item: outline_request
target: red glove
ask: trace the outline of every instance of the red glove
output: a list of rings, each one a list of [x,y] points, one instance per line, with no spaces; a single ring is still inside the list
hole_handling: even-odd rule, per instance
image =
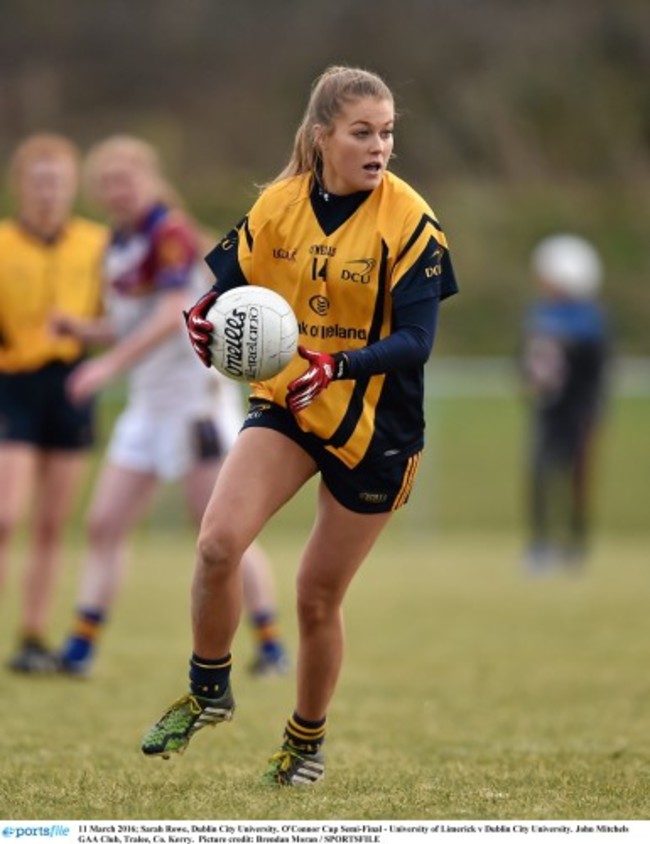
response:
[[[310,366],[305,372],[289,383],[287,390],[287,406],[295,414],[309,406],[312,402],[332,381],[343,376],[343,371],[347,362],[343,353],[338,353],[334,356],[324,352],[317,352],[299,345],[298,350],[299,355],[309,362]]]
[[[187,311],[183,311],[192,347],[204,365],[209,368],[211,364],[211,354],[210,347],[214,326],[205,317],[219,295],[212,289],[205,294]]]

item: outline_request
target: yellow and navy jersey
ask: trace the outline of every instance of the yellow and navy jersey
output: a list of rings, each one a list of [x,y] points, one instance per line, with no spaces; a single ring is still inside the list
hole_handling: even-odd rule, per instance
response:
[[[319,203],[310,173],[290,178],[266,188],[240,226],[224,238],[206,259],[217,278],[216,288],[219,292],[247,282],[276,290],[291,304],[299,324],[300,342],[311,349],[333,353],[364,348],[391,335],[394,307],[445,298],[458,291],[444,234],[430,207],[409,185],[391,173],[385,173],[381,185],[372,191],[337,198],[329,211],[327,201]],[[297,419],[301,427],[319,437],[333,453],[351,468],[365,457],[413,453],[422,447],[424,426],[423,403],[423,370],[421,366],[350,380],[334,381]],[[273,379],[253,385],[253,396],[286,406],[287,384],[306,369],[306,363],[297,355],[285,370]]]
[[[101,262],[108,234],[103,226],[82,218],[74,218],[67,222],[59,236],[49,243],[41,240],[18,221],[8,220],[0,222],[0,373],[32,371],[52,361],[72,362],[83,353],[78,341],[69,337],[55,337],[49,326],[52,314],[56,312],[82,318],[91,318],[99,313],[101,301]]]

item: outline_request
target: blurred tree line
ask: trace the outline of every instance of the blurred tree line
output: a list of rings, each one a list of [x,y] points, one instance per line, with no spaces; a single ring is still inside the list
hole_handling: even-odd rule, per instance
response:
[[[440,345],[445,353],[510,353],[516,345],[519,316],[527,294],[527,254],[537,238],[557,229],[571,229],[592,238],[602,251],[608,270],[607,291],[622,352],[650,355],[649,213],[650,209],[650,5],[648,0],[245,0],[0,0],[0,154],[5,162],[18,139],[35,130],[52,129],[68,133],[84,147],[110,133],[131,132],[155,142],[189,208],[205,224],[222,231],[240,217],[257,193],[255,185],[271,178],[284,164],[313,79],[330,63],[361,65],[380,72],[394,90],[400,115],[394,167],[430,200],[449,235],[463,296],[447,306]]]

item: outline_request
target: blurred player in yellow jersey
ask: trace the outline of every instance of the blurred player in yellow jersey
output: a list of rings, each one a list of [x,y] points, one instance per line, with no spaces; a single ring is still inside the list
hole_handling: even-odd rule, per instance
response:
[[[75,339],[56,337],[49,325],[55,312],[81,319],[96,316],[100,301],[100,259],[107,238],[103,226],[70,215],[78,180],[78,153],[73,144],[61,136],[42,134],[28,138],[16,149],[8,172],[17,203],[16,217],[0,223],[0,587],[6,574],[9,543],[18,524],[31,508],[27,563],[25,567],[19,648],[8,666],[22,672],[46,671],[55,665],[44,639],[60,558],[62,533],[82,475],[86,453],[93,440],[93,409],[91,401],[74,405],[65,394],[64,382],[84,356],[84,347]]]
[[[254,385],[250,411],[243,430],[223,466],[202,523],[192,594],[193,646],[189,694],[172,705],[146,735],[141,749],[150,756],[181,752],[198,728],[232,718],[234,703],[230,682],[231,644],[242,611],[239,557],[269,519],[314,475],[320,474],[316,520],[300,561],[297,582],[299,641],[296,706],[285,727],[281,749],[273,755],[263,779],[270,783],[289,786],[314,783],[324,776],[323,742],[328,711],[343,659],[342,604],[347,588],[394,510],[407,502],[424,443],[423,369],[433,345],[439,302],[457,291],[444,234],[428,204],[406,183],[386,170],[393,151],[394,103],[391,91],[376,74],[353,68],[332,67],[316,82],[287,167],[263,192],[241,224],[206,259],[218,280],[187,314],[189,334],[199,358],[209,366],[212,325],[205,317],[216,298],[228,289],[245,284],[263,285],[283,294],[296,312],[304,345],[285,371],[263,384]]]

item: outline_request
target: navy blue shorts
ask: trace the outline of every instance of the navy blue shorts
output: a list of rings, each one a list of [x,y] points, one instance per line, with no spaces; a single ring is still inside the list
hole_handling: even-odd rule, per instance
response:
[[[10,373],[0,373],[0,442],[18,442],[27,443],[43,450],[81,450],[89,448],[94,442],[94,400],[76,405],[68,398],[65,387],[66,380],[76,365],[56,361],[30,372]]]
[[[260,399],[252,399],[242,429],[255,427],[270,428],[286,436],[295,442],[313,458],[325,484],[338,503],[347,509],[361,513],[383,513],[395,510],[407,503],[419,464],[422,450],[407,454],[399,453],[372,459],[364,458],[355,468],[350,468],[326,449],[321,439],[301,429],[290,411],[276,404]]]

